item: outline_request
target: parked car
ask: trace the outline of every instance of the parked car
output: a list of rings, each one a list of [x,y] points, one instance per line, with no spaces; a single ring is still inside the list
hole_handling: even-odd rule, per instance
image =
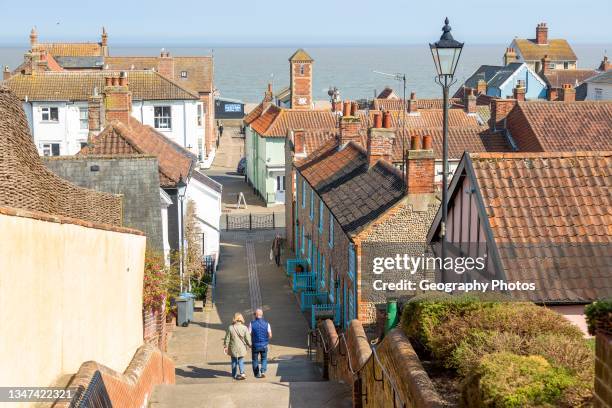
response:
[[[246,171],[246,157],[244,157],[240,159],[240,160],[237,167],[237,173],[241,175],[244,175]]]

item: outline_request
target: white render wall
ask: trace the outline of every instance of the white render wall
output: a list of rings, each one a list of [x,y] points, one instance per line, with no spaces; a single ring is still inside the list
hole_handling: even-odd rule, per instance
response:
[[[80,129],[79,107],[87,108],[87,102],[26,102],[22,104],[39,153],[43,154],[42,145],[46,143],[60,143],[60,155],[74,155],[80,150],[82,142],[87,142],[88,134],[88,129]],[[198,154],[198,146],[203,145],[204,135],[204,118],[202,118],[202,126],[198,126],[197,119],[197,106],[202,105],[202,101],[191,100],[170,101],[134,101],[132,107],[132,116],[146,125],[154,127],[154,106],[170,106],[172,114],[172,128],[168,130],[158,129],[158,131],[180,145],[188,148],[194,154]],[[42,121],[42,107],[58,107],[58,122]]]
[[[198,226],[205,236],[205,240],[204,255],[212,255],[218,260],[220,240],[221,195],[221,194],[191,177],[186,192],[186,196],[187,200],[194,200],[196,207],[196,216],[198,220]]]
[[[612,100],[612,84],[596,83],[587,83],[587,91],[586,100]],[[598,89],[602,91],[597,92]]]

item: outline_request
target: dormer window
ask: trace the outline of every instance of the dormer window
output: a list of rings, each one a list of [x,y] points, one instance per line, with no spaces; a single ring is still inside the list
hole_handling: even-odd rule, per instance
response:
[[[187,75],[187,71],[181,71],[180,73],[180,77],[183,78],[187,78],[188,74]]]

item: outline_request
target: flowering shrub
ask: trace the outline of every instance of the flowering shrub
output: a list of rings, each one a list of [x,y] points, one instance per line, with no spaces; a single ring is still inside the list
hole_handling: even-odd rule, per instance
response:
[[[148,251],[145,257],[144,277],[143,288],[143,307],[146,311],[148,309],[155,310],[160,310],[164,304],[167,294],[169,272],[164,261],[163,255]]]

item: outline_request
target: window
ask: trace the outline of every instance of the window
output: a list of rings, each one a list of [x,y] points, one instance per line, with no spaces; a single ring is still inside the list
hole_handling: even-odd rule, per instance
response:
[[[59,120],[58,108],[56,107],[44,107],[42,108],[41,109],[41,117],[42,121],[51,121],[58,122]]]
[[[304,75],[305,73],[305,69],[304,64],[300,64],[299,69],[299,71],[300,75]]]
[[[354,281],[355,277],[355,266],[356,268],[355,251],[354,244],[350,243],[349,245],[348,252],[348,275],[350,279]]]
[[[302,224],[301,233],[301,253],[304,254],[305,252],[305,232],[304,227]]]
[[[188,74],[187,71],[181,71],[180,73],[180,77],[183,78],[187,78]]]
[[[321,200],[319,200],[319,232],[322,233],[323,229],[324,214],[324,210],[323,201]]]
[[[564,65],[564,69],[569,69],[569,62],[565,61],[563,65]]]
[[[314,190],[312,189],[310,189],[311,194],[310,195],[310,211],[309,215],[311,220],[313,220],[314,216]]]
[[[302,180],[302,208],[305,208],[306,202],[306,184],[305,180]]]
[[[330,248],[333,248],[334,242],[334,219],[330,212],[329,219],[329,231],[328,243]]]
[[[556,64],[554,63],[549,63],[549,68],[552,69],[556,69]]]
[[[59,156],[60,154],[60,144],[58,143],[46,143],[41,145],[42,149],[43,156]]]
[[[86,107],[79,107],[79,113],[80,129],[87,129],[89,128],[88,115],[88,108]]]
[[[86,142],[80,142],[80,148],[82,149],[88,145],[88,143]]]
[[[202,106],[203,105],[199,104],[197,106],[197,126],[201,127],[203,122],[203,111]]]
[[[285,177],[284,175],[280,175],[276,177],[276,190],[279,191],[285,191]]]
[[[154,109],[154,127],[157,129],[165,129],[169,130],[172,128],[171,117],[171,106],[155,106]]]
[[[329,293],[329,298],[332,303],[334,302],[335,298],[335,289],[336,291],[335,284],[335,279],[333,267],[330,266],[330,270]]]
[[[599,100],[603,99],[603,89],[601,88],[595,88],[595,92],[594,97],[595,100]]]
[[[326,284],[326,278],[327,280],[325,257],[323,254],[321,257],[321,265],[320,272],[321,270],[320,282],[320,286],[323,288],[325,288]],[[330,288],[331,290],[331,286],[330,284]]]

